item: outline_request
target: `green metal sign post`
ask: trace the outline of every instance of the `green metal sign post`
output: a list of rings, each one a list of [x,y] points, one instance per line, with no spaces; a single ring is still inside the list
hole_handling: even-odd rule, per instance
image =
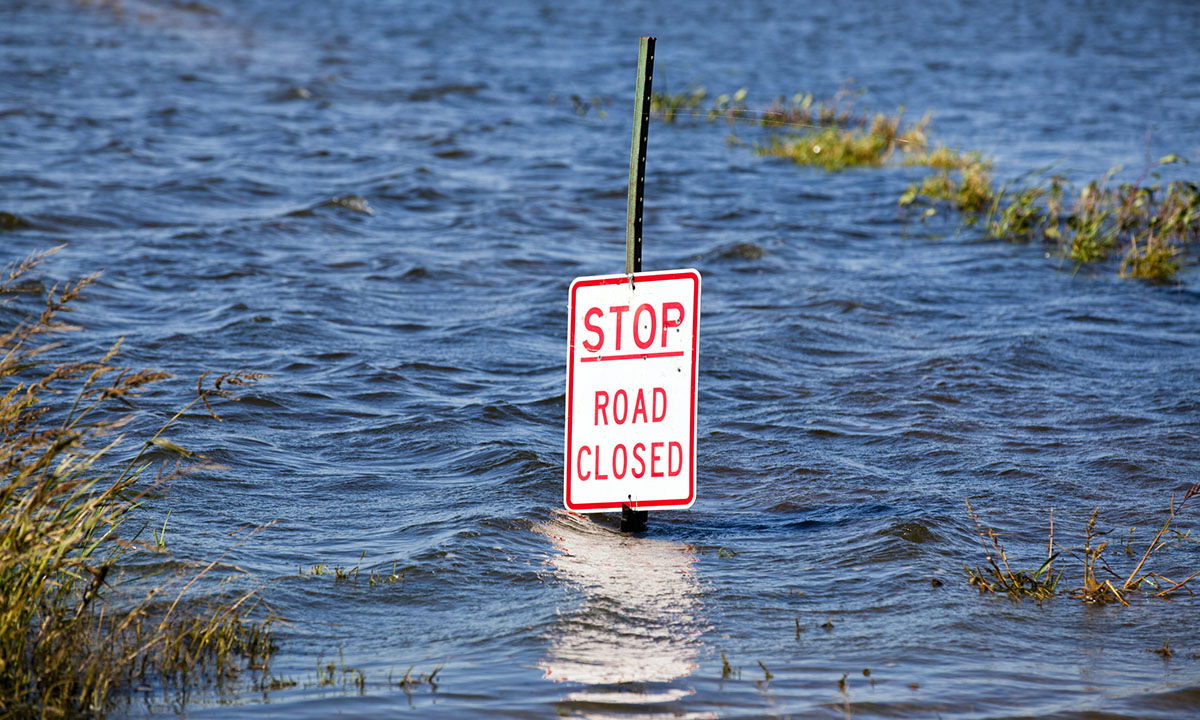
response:
[[[627,197],[626,242],[626,274],[631,276],[642,271],[642,252],[643,210],[647,141],[651,100],[655,37],[641,37],[639,41],[638,62]],[[647,527],[648,511],[635,510],[627,504],[622,504],[621,529],[625,531],[641,531]]]
[[[626,273],[631,275],[642,270],[642,238],[644,187],[648,129],[649,121],[655,41],[655,37],[640,37],[639,42],[638,64],[635,97],[633,131],[630,156],[627,199],[626,242]]]

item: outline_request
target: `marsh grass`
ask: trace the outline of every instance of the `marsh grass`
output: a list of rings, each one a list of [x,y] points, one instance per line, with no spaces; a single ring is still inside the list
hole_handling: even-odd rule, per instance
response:
[[[689,120],[723,121],[731,126],[754,125],[769,131],[766,140],[754,146],[759,155],[785,157],[798,164],[820,167],[832,171],[853,167],[878,167],[890,161],[897,152],[918,155],[925,147],[929,115],[916,123],[904,124],[903,111],[892,114],[861,114],[855,109],[848,90],[843,90],[828,101],[815,101],[813,94],[798,93],[787,99],[778,96],[766,107],[755,109],[747,104],[748,91],[743,87],[733,93],[710,97],[703,87],[696,86],[678,94],[659,92],[651,94],[651,116],[668,124]]]
[[[1041,601],[1062,593],[1090,604],[1108,604],[1117,602],[1128,607],[1131,596],[1142,591],[1159,599],[1183,592],[1194,594],[1188,586],[1200,573],[1200,569],[1177,580],[1148,568],[1151,561],[1172,545],[1192,540],[1190,532],[1181,532],[1173,527],[1179,513],[1200,491],[1200,483],[1190,487],[1178,500],[1172,495],[1165,518],[1129,572],[1118,572],[1110,563],[1107,554],[1111,542],[1102,539],[1096,528],[1100,509],[1094,509],[1084,527],[1084,542],[1080,548],[1064,548],[1056,544],[1054,536],[1053,510],[1051,514],[1045,561],[1035,570],[1014,570],[997,532],[991,528],[984,528],[968,500],[967,511],[984,546],[987,561],[983,565],[965,568],[969,583],[984,593],[1003,593],[1014,599],[1029,598]],[[1075,556],[1080,559],[1081,577],[1079,585],[1065,590],[1058,589],[1064,573],[1054,568],[1054,561],[1064,554]],[[1131,527],[1122,555],[1133,558],[1133,531]]]
[[[708,93],[702,86],[691,86],[683,93],[674,94],[666,92],[651,92],[651,117],[667,123],[674,123],[680,120],[693,119],[702,115],[701,109],[708,97]]]
[[[1011,190],[1008,185],[994,193],[989,205],[984,226],[988,237],[1012,242],[1059,241],[1063,238],[1061,220],[1064,195],[1064,179],[1055,175],[1045,183]]]
[[[260,603],[256,591],[231,591],[239,569],[219,560],[163,578],[150,578],[135,563],[139,553],[166,553],[166,526],[148,542],[127,527],[133,513],[151,496],[195,464],[184,465],[179,453],[167,453],[178,462],[155,470],[148,451],[172,448],[164,433],[187,410],[201,404],[213,413],[211,399],[231,396],[229,388],[258,378],[250,372],[199,380],[196,397],[150,437],[130,459],[118,462],[134,417],[132,399],[169,375],[160,371],[131,369],[117,365],[120,341],[96,360],[68,360],[69,349],[51,339],[74,328],[63,317],[96,276],[48,289],[35,308],[18,308],[22,281],[54,249],[9,266],[0,278],[0,296],[10,317],[25,317],[0,335],[0,607],[0,716],[5,718],[102,717],[134,684],[174,689],[182,696],[198,684],[224,684],[246,670],[264,671],[274,650],[268,621],[254,622]]]
[[[1146,184],[1147,178],[1157,180],[1161,166],[1184,162],[1178,155],[1164,156],[1132,183],[1112,184],[1116,170],[1071,190],[1063,177],[1055,175],[1029,182],[1037,171],[998,188],[993,182],[993,162],[982,154],[939,145],[930,149],[927,135],[931,115],[906,125],[902,109],[893,114],[859,112],[854,103],[855,93],[845,88],[829,100],[817,102],[810,93],[797,93],[790,98],[778,97],[768,106],[751,107],[746,88],[713,97],[701,86],[689,86],[683,93],[655,92],[651,100],[651,116],[666,123],[723,121],[733,128],[755,124],[767,134],[752,146],[760,156],[788,158],[798,165],[817,167],[833,172],[855,167],[924,166],[933,171],[900,194],[899,205],[920,207],[922,220],[947,209],[959,214],[967,226],[980,227],[985,237],[1013,242],[1042,242],[1077,268],[1119,257],[1118,274],[1157,283],[1169,282],[1192,254],[1188,249],[1200,235],[1200,188],[1188,181]],[[739,145],[752,144],[738,138],[736,128],[726,142]]]
[[[741,669],[735,669],[729,662],[724,651],[720,651],[720,657],[722,662],[721,679],[740,678],[741,674]]]
[[[1175,156],[1167,156],[1131,183],[1113,184],[1118,168],[1071,191],[1063,177],[1054,175],[1032,182],[1021,180],[996,188],[991,184],[991,163],[977,153],[965,154],[941,148],[911,163],[935,167],[935,172],[908,188],[899,199],[900,206],[922,204],[934,208],[945,205],[962,214],[967,225],[981,225],[987,238],[1018,242],[1039,242],[1052,246],[1059,255],[1079,265],[1098,263],[1120,255],[1119,275],[1157,282],[1168,282],[1180,268],[1185,249],[1200,236],[1200,189],[1191,181],[1145,184],[1147,177],[1157,177],[1161,165],[1179,161]]]
[[[1072,596],[1090,603],[1104,604],[1116,601],[1128,606],[1127,598],[1130,594],[1148,587],[1155,597],[1164,597],[1182,591],[1194,594],[1187,586],[1200,572],[1195,571],[1178,581],[1147,569],[1147,563],[1181,535],[1172,527],[1179,513],[1191,499],[1200,493],[1200,483],[1190,487],[1176,503],[1176,497],[1172,495],[1164,521],[1147,545],[1139,560],[1128,574],[1120,574],[1111,568],[1104,555],[1109,545],[1108,541],[1096,542],[1095,526],[1098,518],[1098,509],[1094,510],[1085,528],[1086,541],[1082,554],[1084,569],[1083,583],[1072,591]]]
[[[395,681],[389,675],[389,684],[393,683],[398,686],[407,691],[422,685],[428,686],[431,690],[437,690],[437,684],[436,677],[440,673],[444,666],[440,663],[427,673],[414,673],[415,665],[411,665],[406,671],[400,680]]]
[[[978,536],[984,545],[986,561],[984,565],[965,568],[971,585],[977,587],[981,593],[1003,593],[1014,599],[1028,598],[1042,600],[1055,596],[1062,573],[1054,570],[1053,563],[1059,554],[1052,551],[1053,542],[1048,543],[1047,558],[1035,570],[1023,569],[1013,570],[1006,551],[1000,540],[1000,535],[992,528],[984,529],[968,499],[966,505],[968,514],[975,526]],[[1050,521],[1051,539],[1053,535],[1053,514]]]
[[[1158,283],[1163,283],[1172,279],[1180,268],[1179,258],[1181,254],[1180,247],[1159,235],[1147,234],[1141,237],[1135,236],[1131,238],[1125,250],[1119,270],[1120,276],[1139,278]]]
[[[322,659],[318,656],[316,671],[316,680],[308,685],[315,687],[337,687],[344,691],[352,687],[360,695],[364,694],[367,682],[365,673],[359,668],[346,666],[343,654],[339,650],[339,663],[323,663]]]
[[[366,554],[364,550],[355,566],[347,568],[340,566],[331,567],[326,563],[318,563],[313,565],[306,571],[302,565],[298,567],[297,576],[322,576],[331,575],[335,583],[343,583],[356,584],[362,576],[361,564]],[[364,575],[368,585],[372,586],[393,584],[406,581],[410,568],[399,569],[398,562],[393,561],[390,571],[384,570],[370,570]]]
[[[749,91],[744,87],[733,92],[710,96],[704,87],[692,85],[682,93],[654,92],[651,97],[651,117],[666,123],[691,121],[724,122],[731,125],[738,124],[756,125],[768,129],[792,129],[818,127],[849,127],[866,125],[866,119],[856,113],[851,97],[854,93],[847,89],[840,91],[830,100],[816,101],[812,93],[797,93],[789,98],[777,96],[768,105],[753,109],[747,102]]]
[[[758,119],[760,126],[768,128],[787,128],[803,126],[848,127],[863,124],[863,118],[856,113],[852,102],[847,100],[848,91],[841,91],[832,100],[815,102],[812,93],[797,93],[789,100],[778,98],[762,112]]]
[[[757,152],[762,155],[788,158],[797,164],[820,167],[828,171],[837,171],[852,167],[879,167],[890,161],[896,153],[917,154],[927,145],[925,133],[929,120],[929,115],[914,124],[904,125],[901,112],[894,115],[876,114],[865,127],[822,126],[799,133],[772,137],[764,144],[757,147]]]
[[[960,212],[969,214],[978,213],[989,207],[996,195],[991,183],[992,163],[979,153],[964,153],[942,145],[929,152],[914,152],[906,161],[907,165],[930,167],[935,171],[917,184],[911,185],[901,196],[899,202],[901,206],[911,205],[920,200],[930,205],[947,204]]]

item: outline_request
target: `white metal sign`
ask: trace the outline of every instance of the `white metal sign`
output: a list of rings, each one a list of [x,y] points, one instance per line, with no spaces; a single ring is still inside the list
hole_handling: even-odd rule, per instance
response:
[[[698,271],[688,269],[634,274],[577,278],[570,286],[569,297],[564,486],[564,505],[576,513],[618,510],[625,503],[638,510],[691,507],[696,497],[696,428],[698,340],[701,280]]]

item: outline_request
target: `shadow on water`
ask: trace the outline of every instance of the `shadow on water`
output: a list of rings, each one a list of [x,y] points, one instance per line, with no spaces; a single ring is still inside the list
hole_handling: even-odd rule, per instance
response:
[[[556,578],[575,587],[579,593],[579,605],[560,614],[549,648],[538,664],[546,679],[582,686],[565,692],[559,713],[589,718],[717,717],[710,713],[680,713],[679,703],[696,692],[682,682],[698,667],[697,660],[702,648],[699,591],[694,569],[695,556],[689,546],[677,542],[628,535],[593,522],[590,518],[559,511],[551,521],[535,529],[548,537],[556,551],[550,560]]]

